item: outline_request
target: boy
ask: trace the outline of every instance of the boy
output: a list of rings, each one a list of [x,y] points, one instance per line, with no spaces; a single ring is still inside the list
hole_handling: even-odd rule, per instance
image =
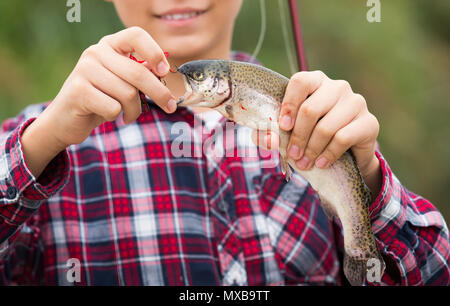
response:
[[[215,58],[252,61],[248,56],[230,52],[234,22],[243,0],[111,0],[127,29],[105,37],[85,51],[52,103],[27,107],[19,116],[4,123],[0,141],[0,278],[5,283],[145,285],[188,285],[347,284],[342,272],[342,234],[340,224],[328,220],[320,208],[317,195],[298,174],[288,183],[284,181],[279,168],[267,168],[263,157],[251,162],[244,157],[221,157],[175,158],[171,152],[171,128],[175,122],[186,121],[194,134],[193,122],[200,116],[189,109],[176,109],[175,98],[185,93],[180,75],[168,74],[169,66],[162,50],[169,51],[172,64],[179,65],[189,60]],[[375,150],[378,122],[368,110],[364,97],[354,93],[347,82],[329,79],[323,72],[299,72],[290,78],[279,120],[281,128],[293,131],[288,151],[300,168],[326,167],[351,147],[365,181],[375,197],[369,208],[373,231],[387,265],[381,284],[449,284],[449,233],[442,217],[428,201],[406,190],[392,173],[382,155]],[[142,112],[138,90],[155,102],[148,112]],[[67,277],[72,259],[80,263],[80,279]],[[146,60],[142,65],[129,59],[130,52]],[[260,134],[261,146],[271,147],[269,137]],[[157,79],[166,76],[167,88]],[[211,119],[221,126],[225,119]]]

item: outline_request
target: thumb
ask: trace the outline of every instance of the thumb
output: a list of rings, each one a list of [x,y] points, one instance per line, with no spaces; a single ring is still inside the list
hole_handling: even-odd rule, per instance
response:
[[[254,144],[268,151],[277,150],[279,146],[279,138],[278,134],[272,131],[268,130],[265,131],[261,130],[253,130],[251,136],[251,138]]]

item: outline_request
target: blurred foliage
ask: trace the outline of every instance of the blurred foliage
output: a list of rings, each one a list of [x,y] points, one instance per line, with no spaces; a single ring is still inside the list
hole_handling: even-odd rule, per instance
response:
[[[381,127],[379,141],[383,152],[394,172],[406,187],[429,199],[443,212],[446,220],[450,220],[450,206],[446,194],[450,189],[450,105],[449,101],[450,65],[450,0],[410,0],[382,1],[382,19],[380,23],[369,23],[366,19],[366,1],[342,0],[300,0],[299,6],[308,62],[310,70],[322,70],[332,78],[348,80],[355,91],[364,95],[372,112],[377,116]],[[100,0],[82,0],[82,23],[70,23],[66,21],[66,1],[45,0],[27,1],[1,0],[0,5],[0,121],[15,115],[28,104],[49,100],[56,95],[83,50],[98,41],[102,36],[118,31],[123,27],[110,3]],[[266,36],[259,58],[265,65],[286,75],[290,75],[281,29],[278,2],[274,0],[266,0],[268,25]],[[246,0],[237,22],[233,44],[234,48],[251,53],[256,45],[260,29],[259,0]]]

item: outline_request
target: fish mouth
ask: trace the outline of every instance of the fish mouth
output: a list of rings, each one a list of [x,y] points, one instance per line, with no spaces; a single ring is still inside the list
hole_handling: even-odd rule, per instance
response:
[[[177,106],[183,106],[194,105],[198,103],[202,102],[203,97],[200,93],[196,93],[193,89],[188,77],[186,75],[182,74],[183,79],[185,88],[186,89],[186,93],[178,99],[177,104]]]
[[[176,100],[177,106],[187,107],[185,106],[200,107],[204,107],[213,109],[218,107],[229,100],[232,95],[232,85],[230,80],[220,79],[217,77],[209,77],[206,79],[201,81],[201,85],[191,77],[188,72],[183,71],[184,64],[177,71],[182,75],[186,91],[184,95]]]

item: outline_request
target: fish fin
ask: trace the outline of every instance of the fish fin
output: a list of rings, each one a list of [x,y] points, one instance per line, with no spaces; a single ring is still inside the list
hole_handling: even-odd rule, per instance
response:
[[[328,201],[324,199],[324,197],[319,194],[319,198],[321,203],[321,207],[327,216],[330,220],[334,218],[332,217],[337,217],[337,214],[334,208]]]
[[[281,168],[282,172],[285,176],[286,181],[289,181],[292,175],[292,171],[288,162],[287,159],[282,156],[280,156]]]
[[[275,132],[279,134],[279,148],[281,167],[282,173],[285,175],[286,181],[289,181],[292,175],[292,171],[291,167],[288,162],[287,148],[288,146],[290,136],[290,132],[287,132],[283,130],[277,130],[279,131]]]

